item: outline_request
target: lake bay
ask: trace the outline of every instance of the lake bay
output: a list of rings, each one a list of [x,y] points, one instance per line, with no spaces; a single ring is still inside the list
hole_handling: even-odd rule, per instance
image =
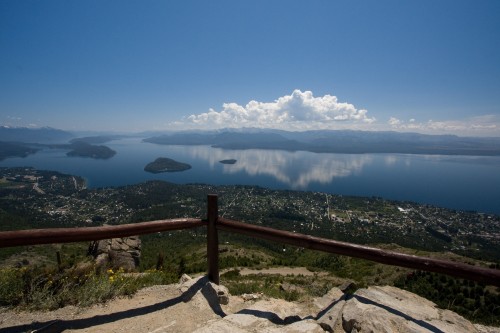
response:
[[[187,183],[201,183],[219,185],[254,185],[276,189],[316,191],[342,195],[373,196],[396,200],[405,200],[462,210],[472,210],[500,214],[500,157],[388,154],[339,154],[257,149],[239,150],[228,150],[203,146],[176,146],[145,143],[135,137],[110,142],[105,144],[118,153],[107,161],[78,157],[66,157],[67,150],[46,149],[24,158],[10,158],[0,162],[1,167],[31,166],[40,169],[52,170],[84,177],[89,188],[129,185],[156,179],[182,184]],[[154,174],[144,171],[144,166],[159,157],[166,157],[192,165],[191,169],[181,172]],[[221,164],[220,160],[237,159],[236,164]]]

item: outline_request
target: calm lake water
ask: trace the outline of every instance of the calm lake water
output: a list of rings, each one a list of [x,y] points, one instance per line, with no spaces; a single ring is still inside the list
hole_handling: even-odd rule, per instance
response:
[[[500,214],[500,157],[440,156],[428,155],[380,154],[320,154],[308,152],[291,152],[276,150],[227,150],[202,146],[167,146],[141,142],[141,139],[126,139],[108,142],[107,145],[118,153],[108,161],[66,156],[66,150],[44,150],[25,158],[11,158],[0,162],[1,167],[28,166],[82,176],[90,188],[127,185],[157,179],[178,183],[234,184],[255,185],[277,189],[306,190],[346,195],[375,196],[397,200],[406,200],[463,210],[472,210]],[[183,172],[151,174],[144,171],[144,166],[159,157],[168,157],[191,165],[192,169]],[[224,159],[237,159],[236,164],[230,165],[218,163]]]

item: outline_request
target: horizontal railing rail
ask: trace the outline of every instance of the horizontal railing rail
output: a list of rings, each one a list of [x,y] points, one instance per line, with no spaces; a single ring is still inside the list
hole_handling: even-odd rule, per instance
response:
[[[69,228],[37,229],[0,232],[0,248],[9,247],[31,245],[65,243],[102,240],[102,239],[119,238],[168,231],[185,229],[205,226],[207,223],[200,219],[185,218],[181,219],[170,219],[128,224],[110,226]]]
[[[148,234],[159,232],[193,228],[207,226],[207,246],[208,276],[211,281],[219,284],[218,247],[218,230],[242,234],[248,236],[309,249],[364,259],[385,264],[439,273],[480,282],[500,287],[500,270],[486,268],[458,262],[442,260],[405,254],[349,243],[327,239],[245,223],[224,218],[218,216],[217,195],[208,195],[207,220],[190,218],[170,219],[121,225],[94,227],[70,228],[38,229],[0,232],[0,248],[30,245],[64,243],[98,240]]]
[[[463,263],[416,256],[349,243],[332,240],[291,232],[274,229],[255,225],[247,224],[223,218],[219,218],[217,222],[217,229],[286,244],[309,249],[364,259],[385,264],[452,275],[456,277],[477,281],[493,285],[500,286],[500,270],[492,269],[469,265]]]

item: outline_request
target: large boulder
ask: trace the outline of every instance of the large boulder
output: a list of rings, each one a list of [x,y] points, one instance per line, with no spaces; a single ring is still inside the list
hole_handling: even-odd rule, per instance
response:
[[[231,302],[241,303],[236,307],[225,307],[221,308],[212,305],[212,308],[221,310],[221,317],[209,321],[195,332],[199,333],[212,332],[307,332],[313,333],[326,331],[339,333],[348,332],[362,333],[375,332],[425,332],[456,333],[485,333],[500,332],[497,328],[475,325],[457,314],[448,310],[439,309],[433,302],[407,291],[388,286],[376,286],[363,289],[359,289],[353,294],[344,293],[340,288],[332,288],[326,295],[308,301],[296,302],[290,302],[280,299],[272,299],[268,298],[249,300],[235,296],[230,296]],[[221,287],[205,282],[202,285],[199,297],[187,297],[197,306],[205,306],[210,303],[218,305],[216,289]],[[195,279],[183,283],[184,290],[192,289],[193,285],[198,284],[204,280]],[[209,290],[203,291],[208,286]]]
[[[91,243],[89,247],[89,254],[95,258],[97,267],[112,267],[113,269],[117,269],[121,268],[126,271],[133,271],[137,269],[140,263],[141,249],[141,241],[139,236],[131,236],[131,237],[102,240]]]
[[[313,303],[318,311],[316,316],[318,324],[326,331],[332,332],[335,331],[339,331],[342,326],[342,311],[344,307],[345,303],[346,296],[340,288],[332,288],[329,292],[322,297],[314,299]]]
[[[475,326],[467,320],[455,313],[448,310],[439,309],[433,302],[404,290],[389,286],[375,286],[356,291],[346,302],[342,312],[342,319],[343,329],[347,332],[433,332],[474,333],[478,332]]]

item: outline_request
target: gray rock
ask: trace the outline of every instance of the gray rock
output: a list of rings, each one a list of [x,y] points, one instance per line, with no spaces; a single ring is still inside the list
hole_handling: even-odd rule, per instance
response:
[[[238,308],[235,313],[227,312],[231,308],[224,307],[226,313],[219,314],[220,318],[208,322],[195,332],[265,332],[269,333],[288,332],[355,332],[359,333],[380,332],[489,333],[497,333],[498,329],[477,325],[473,325],[462,317],[450,311],[437,308],[434,303],[412,293],[393,287],[384,286],[358,290],[355,294],[349,296],[343,293],[337,288],[333,288],[324,296],[304,303],[296,302],[289,302],[279,299],[261,299],[249,304],[244,302],[241,298],[234,298]],[[203,311],[208,304],[214,309],[213,303],[220,302],[220,292],[223,287],[212,284],[205,277],[200,279],[184,279],[183,287],[188,296],[195,286],[196,294],[185,299]]]
[[[242,293],[241,298],[245,301],[249,301],[254,300],[254,301],[259,299],[262,298],[262,294],[261,293],[257,294],[245,294],[247,293],[243,294]]]
[[[334,303],[340,300],[345,298],[344,294],[339,288],[333,287],[335,288],[330,289],[325,295],[319,298],[314,298],[313,301],[314,305],[317,307],[318,311],[324,311]]]
[[[337,288],[340,290],[345,293],[347,293],[356,289],[356,285],[354,281],[348,281],[343,283]]]
[[[333,303],[332,304],[331,308],[327,308],[327,311],[320,317],[316,319],[318,323],[325,331],[332,332],[336,331],[342,327],[342,312],[345,305],[345,300],[340,299]]]
[[[187,274],[183,274],[180,279],[179,282],[179,284],[184,284],[184,283],[189,281],[193,279],[188,275]]]
[[[141,253],[141,242],[139,236],[132,236],[132,237],[113,239],[109,239],[91,243],[89,247],[89,252],[95,259],[97,267],[104,268],[109,266],[115,269],[123,268],[126,271],[135,271],[139,265]]]
[[[347,300],[342,312],[342,325],[344,330],[348,332],[356,331],[361,333],[366,332],[433,332],[474,333],[478,332],[474,326],[468,321],[451,311],[438,309],[434,303],[417,295],[394,287],[384,286],[358,290],[351,298]]]
[[[326,294],[320,298],[315,298],[312,303],[317,307],[319,311],[316,317],[319,324],[324,330],[331,332],[335,331],[336,327],[342,328],[342,310],[345,304],[345,296],[343,292],[338,288],[333,288]]]
[[[229,304],[229,297],[230,295],[228,290],[225,286],[219,285],[214,285],[214,288],[217,294],[217,299],[218,297],[219,304],[225,305]]]
[[[296,286],[286,282],[284,282],[280,284],[280,290],[290,293],[291,292],[298,292],[300,289]]]
[[[323,333],[324,331],[320,325],[310,318],[305,320],[299,321],[286,326],[278,327],[270,329],[265,332],[274,333],[284,332],[289,333]]]
[[[236,314],[231,314],[225,317],[224,320],[225,322],[229,322],[231,326],[234,326],[244,330],[259,329],[261,330],[266,327],[270,327],[270,323],[268,319],[248,314],[240,313],[234,313]]]
[[[222,313],[220,305],[226,305],[229,303],[230,295],[228,289],[224,286],[215,284],[209,281],[206,276],[192,279],[188,275],[184,274],[180,280],[180,290],[183,294],[183,298],[184,302],[192,302],[202,307],[210,306],[215,312]]]
[[[473,325],[475,326],[478,331],[478,332],[483,333],[500,333],[500,327],[491,327],[478,324]]]
[[[215,333],[213,332],[222,333],[244,333],[251,332],[243,328],[240,328],[237,323],[233,323],[227,320],[217,320],[209,322],[204,326],[194,331],[196,333]]]

